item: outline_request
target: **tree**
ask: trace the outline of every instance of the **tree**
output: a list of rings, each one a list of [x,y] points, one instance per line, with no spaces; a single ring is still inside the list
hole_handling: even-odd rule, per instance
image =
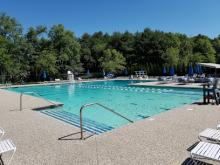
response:
[[[6,73],[10,73],[12,68],[13,68],[13,60],[12,60],[10,55],[7,52],[7,44],[8,44],[6,40],[2,37],[0,35],[0,75],[5,75]]]
[[[38,73],[42,73],[40,72],[45,71],[50,75],[55,75],[57,73],[56,60],[56,56],[55,52],[46,50],[45,50],[43,51],[42,51],[40,56],[38,57],[36,62],[36,66]]]
[[[171,66],[177,66],[179,59],[179,49],[177,48],[170,47],[172,48],[168,48],[165,53],[164,53],[162,57],[165,62],[166,65]]]
[[[107,49],[108,42],[107,42],[105,37],[104,36],[102,32],[97,32],[92,35],[90,40],[91,44],[91,54],[93,58],[95,61],[95,67],[97,71],[100,70],[99,59],[103,54],[103,52],[106,48]]]
[[[127,31],[124,33],[116,32],[111,36],[109,44],[109,48],[114,49],[115,49],[121,53],[122,53],[126,60],[127,65],[127,69],[128,67],[130,71],[132,66],[135,62],[135,49],[134,45],[135,43],[135,39],[133,34]]]
[[[9,16],[3,13],[1,14],[0,15],[0,39],[3,44],[1,44],[1,64],[3,67],[1,70],[2,74],[11,75],[7,77],[15,81],[19,80],[20,78],[25,76],[26,77],[28,73],[27,69],[28,65],[25,64],[27,63],[22,63],[26,60],[24,56],[23,46],[24,44],[24,40],[22,34],[22,27],[16,20],[16,19]]]
[[[131,75],[135,70],[146,69],[149,75],[160,75],[163,65],[176,66],[178,74],[185,74],[190,63],[194,64],[198,62],[216,62],[220,63],[220,36],[213,39],[203,35],[198,35],[194,37],[189,37],[184,34],[164,32],[147,28],[140,32],[132,33],[127,31],[123,32],[115,32],[111,35],[100,31],[90,35],[86,33],[81,38],[76,38],[73,32],[65,29],[63,25],[55,25],[49,29],[44,26],[30,27],[27,32],[23,34],[21,24],[14,18],[0,12],[0,75],[8,75],[7,79],[17,83],[21,78],[27,81],[37,81],[39,78],[39,74],[42,70],[46,70],[51,76],[56,76],[64,74],[69,70],[75,73],[83,72],[85,70],[89,69],[93,72],[99,72],[103,69],[110,72],[118,73],[126,67]]]
[[[191,54],[189,57],[189,63],[196,64],[194,63],[203,62],[205,61],[204,58],[204,57],[201,53],[197,52],[198,53]]]
[[[216,59],[215,57],[215,53],[216,53],[211,43],[211,42],[208,37],[200,35],[199,35],[195,37],[194,38],[194,42],[193,53],[198,55],[199,52],[200,54],[201,62],[206,62],[215,63]]]
[[[46,36],[47,36],[47,28],[43,26],[37,26],[36,28],[32,27],[31,26],[25,35],[26,44],[27,45],[23,47],[26,48],[25,51],[26,58],[30,67],[29,69],[30,71],[30,79],[37,80],[39,79],[39,72],[37,67],[37,63],[38,58],[42,53],[45,50],[50,49],[49,42],[49,40],[43,37]]]
[[[213,46],[216,52],[216,60],[219,64],[220,62],[220,35],[216,38],[214,38],[213,42]]]
[[[100,64],[102,69],[108,72],[111,72],[116,73],[123,70],[125,65],[126,64],[125,59],[122,54],[117,51],[114,49],[106,49],[108,50],[104,50],[103,55],[99,60]]]
[[[14,39],[22,34],[22,29],[21,24],[18,23],[16,19],[9,16],[4,13],[0,13],[0,35],[7,39],[12,40],[10,41],[14,41]]]
[[[96,61],[92,55],[91,46],[91,40],[90,42],[91,36],[89,34],[85,33],[79,40],[81,47],[80,51],[81,61],[83,63],[83,67],[86,69],[94,69],[94,68],[96,65]]]
[[[185,35],[179,34],[178,37],[179,35],[180,42],[179,53],[178,70],[180,74],[183,74],[187,71],[189,63],[192,62],[191,58],[193,53],[193,44],[192,40]]]
[[[57,63],[59,73],[64,74],[66,74],[68,70],[69,70],[76,73],[82,71],[82,68],[80,60],[80,45],[76,38],[75,39],[74,33],[68,30],[65,30],[64,26],[60,24],[58,25],[54,25],[49,32],[49,35],[48,35],[51,42],[51,46],[55,53],[56,53]]]

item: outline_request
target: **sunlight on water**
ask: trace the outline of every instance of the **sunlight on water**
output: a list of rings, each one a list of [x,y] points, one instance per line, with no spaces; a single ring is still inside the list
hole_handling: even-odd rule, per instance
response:
[[[9,90],[20,92],[35,92],[39,94],[43,97],[47,99],[56,101],[64,103],[64,106],[59,108],[50,110],[56,112],[56,111],[63,112],[64,116],[68,119],[70,118],[71,114],[73,114],[73,118],[79,116],[79,110],[82,105],[90,103],[97,102],[102,104],[111,108],[132,120],[141,120],[171,109],[177,107],[187,104],[192,103],[202,98],[202,91],[199,89],[192,89],[170,88],[148,87],[135,87],[127,85],[135,81],[127,81],[117,80],[115,81],[105,81],[86,83],[70,84],[58,85],[38,86],[15,88],[10,88]],[[86,109],[83,113],[84,117],[91,123],[93,121],[97,123],[101,123],[107,127],[118,127],[128,123],[129,122],[115,115],[100,108],[101,107],[94,106]]]

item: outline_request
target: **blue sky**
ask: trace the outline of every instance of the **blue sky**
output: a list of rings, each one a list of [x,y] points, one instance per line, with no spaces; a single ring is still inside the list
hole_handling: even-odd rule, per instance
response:
[[[147,27],[156,30],[160,30],[168,32],[177,32],[184,33],[191,36],[201,33],[213,38],[220,34],[220,0],[0,0],[0,12],[5,12],[9,15],[15,17],[23,26],[25,30],[31,26],[43,25],[50,27],[55,24],[63,23],[65,27],[75,32],[76,36],[80,36],[85,32],[92,33],[97,31],[101,31],[111,33],[115,31],[120,31],[122,32],[127,30],[131,32],[141,31]]]

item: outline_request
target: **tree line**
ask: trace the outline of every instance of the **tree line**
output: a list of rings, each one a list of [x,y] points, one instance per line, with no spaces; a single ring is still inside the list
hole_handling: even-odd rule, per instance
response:
[[[50,28],[43,26],[31,27],[24,33],[22,26],[15,18],[11,17],[4,13],[0,13],[0,76],[8,75],[4,79],[16,82],[21,80],[30,81],[36,81],[40,80],[41,73],[46,72],[49,77],[54,78],[66,74],[69,69],[75,74],[86,73],[89,71],[91,76],[102,76],[103,72],[111,72],[117,75],[134,74],[134,70],[145,70],[148,75],[161,75],[163,67],[174,67],[177,74],[181,75],[186,74],[189,65],[193,65],[198,62],[220,63],[220,36],[213,39],[201,34],[196,36],[190,37],[184,34],[159,31],[146,28],[141,32],[132,33],[128,32],[115,32],[111,34],[100,32],[96,32],[93,34],[84,33],[81,37],[77,38],[72,31],[68,30],[61,24],[55,25]]]

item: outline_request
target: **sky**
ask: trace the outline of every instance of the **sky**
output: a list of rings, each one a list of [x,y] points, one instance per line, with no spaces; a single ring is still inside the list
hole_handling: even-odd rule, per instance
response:
[[[3,12],[10,16],[15,17],[25,30],[32,26],[44,25],[49,28],[56,24],[63,24],[68,29],[74,32],[77,37],[79,37],[86,32],[90,34],[99,31],[111,33],[116,31],[119,32],[123,32],[127,30],[131,32],[143,31],[145,27],[154,30],[159,30],[167,32],[173,32],[184,33],[189,36],[193,36],[199,34],[203,34],[213,38],[220,35],[220,0],[0,0],[0,12]]]

